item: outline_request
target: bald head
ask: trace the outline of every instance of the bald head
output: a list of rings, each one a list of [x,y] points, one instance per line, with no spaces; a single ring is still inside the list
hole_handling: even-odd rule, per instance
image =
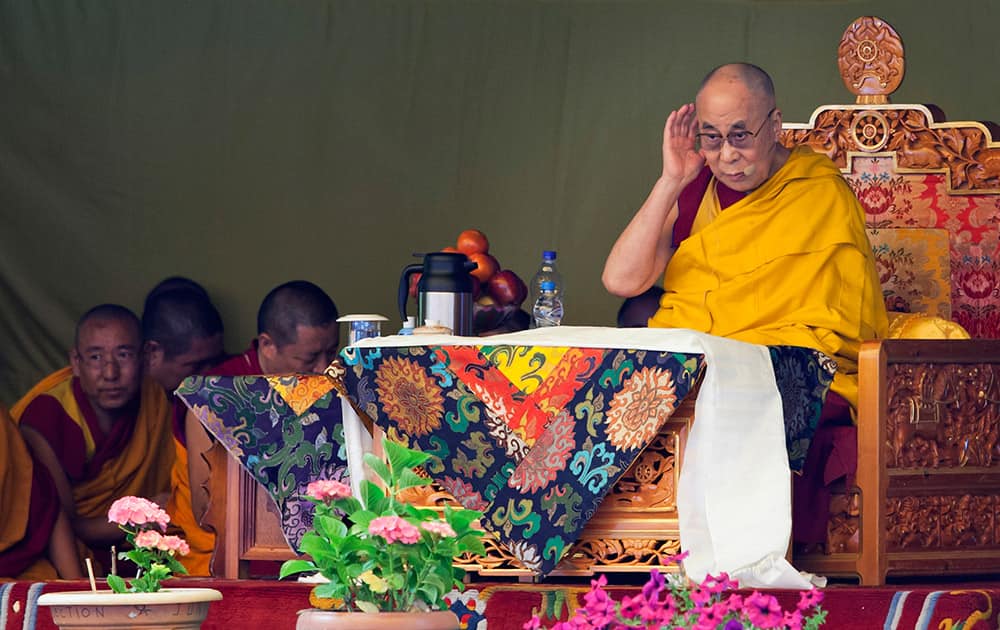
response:
[[[258,313],[258,334],[267,333],[281,346],[296,340],[296,328],[301,325],[309,327],[324,326],[334,323],[338,316],[337,308],[331,298],[319,287],[311,282],[299,280],[286,283],[275,288],[264,298]]]
[[[134,338],[137,346],[141,338],[141,325],[139,319],[132,311],[125,307],[117,304],[101,304],[90,309],[79,319],[75,330],[74,345],[79,347],[82,332],[92,324],[99,323],[117,323],[122,325]]]
[[[335,356],[339,342],[338,311],[332,299],[318,286],[309,282],[300,280],[286,283],[275,288],[264,299],[258,313],[258,350],[261,367],[268,374],[321,372]]]
[[[765,102],[769,108],[775,105],[775,94],[773,82],[768,73],[756,65],[747,63],[729,63],[717,67],[708,73],[699,87],[698,94],[700,94],[708,87],[727,89],[734,84],[739,84],[756,97]]]

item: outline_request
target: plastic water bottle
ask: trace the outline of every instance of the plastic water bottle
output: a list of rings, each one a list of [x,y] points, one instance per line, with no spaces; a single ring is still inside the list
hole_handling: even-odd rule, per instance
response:
[[[535,327],[543,327],[560,326],[563,316],[563,306],[561,298],[555,291],[555,284],[550,280],[546,280],[541,283],[541,292],[533,307],[533,322]]]
[[[557,253],[549,249],[542,252],[542,261],[536,273],[533,277],[530,284],[529,304],[535,304],[541,295],[541,283],[547,281],[551,281],[554,285],[554,292],[564,303],[564,288],[561,276],[556,266]],[[532,320],[532,327],[534,327],[534,320]]]

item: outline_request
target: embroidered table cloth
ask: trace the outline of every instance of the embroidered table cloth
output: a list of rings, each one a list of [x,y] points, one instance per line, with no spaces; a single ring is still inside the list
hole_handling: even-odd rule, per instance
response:
[[[691,332],[564,328],[559,331],[529,331],[487,338],[429,337],[367,339],[344,350],[332,370],[352,403],[392,437],[433,455],[426,468],[436,482],[466,507],[485,512],[483,524],[528,568],[544,576],[558,564],[604,497],[689,392],[707,365],[700,343],[691,345]],[[298,498],[310,481],[321,478],[346,479],[349,459],[355,471],[361,445],[351,438],[353,409],[345,404],[346,429],[332,380],[324,376],[294,375],[278,377],[191,377],[177,392],[202,422],[265,488],[278,505],[286,538],[294,549],[311,523],[311,504]],[[815,351],[788,347],[759,348],[760,360],[751,387],[768,382],[778,411],[771,437],[784,442],[775,458],[775,476],[801,465],[832,377],[833,363]],[[720,400],[715,381],[707,377],[706,409],[695,411],[705,431]],[[757,458],[757,421],[744,407],[747,452]],[[747,366],[729,364],[724,381],[736,386]],[[707,519],[695,519],[698,525],[688,538],[696,539],[712,529]],[[699,333],[694,340],[743,348],[739,342],[704,340]],[[755,472],[768,470],[755,460]],[[721,370],[716,360],[707,372]]]
[[[293,549],[298,549],[302,535],[311,528],[313,505],[302,497],[309,482],[318,479],[344,480],[349,476],[341,400],[329,378],[322,375],[289,375],[285,376],[196,376],[185,379],[176,393],[206,428],[266,490],[278,509],[284,537]]]
[[[688,393],[706,365],[704,354],[692,350],[692,331],[631,330],[562,327],[558,330],[540,329],[480,339],[452,337],[396,337],[368,339],[342,351],[340,359],[347,371],[342,377],[352,403],[392,437],[433,455],[428,471],[435,481],[466,507],[485,512],[484,524],[523,565],[543,576],[557,565],[605,496]],[[754,376],[770,384],[778,403],[775,430],[780,439],[777,469],[784,471],[783,488],[787,488],[788,453],[800,468],[832,378],[833,363],[817,352],[801,348],[757,346],[754,352],[765,358],[767,373]],[[738,342],[705,340],[710,345],[747,346]],[[751,410],[743,409],[750,432],[755,432]],[[746,445],[752,456],[755,449],[752,439]]]

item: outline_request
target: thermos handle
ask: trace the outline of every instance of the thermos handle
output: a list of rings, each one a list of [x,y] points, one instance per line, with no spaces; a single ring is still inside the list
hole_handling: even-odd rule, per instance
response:
[[[406,321],[407,316],[406,309],[409,292],[409,285],[410,277],[414,273],[423,271],[423,265],[415,263],[407,266],[403,269],[398,292],[398,303],[401,320]]]

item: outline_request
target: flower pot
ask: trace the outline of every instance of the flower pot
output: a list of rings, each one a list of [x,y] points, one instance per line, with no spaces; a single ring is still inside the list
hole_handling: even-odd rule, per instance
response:
[[[75,591],[44,593],[38,600],[39,606],[49,606],[54,623],[64,630],[79,628],[166,630],[194,630],[199,629],[207,614],[210,602],[223,598],[218,590],[203,588],[163,589],[154,593],[114,593],[110,591]]]
[[[415,612],[383,612],[371,614],[356,612],[338,612],[315,609],[300,610],[295,630],[457,630],[461,627],[455,614],[449,611]]]

